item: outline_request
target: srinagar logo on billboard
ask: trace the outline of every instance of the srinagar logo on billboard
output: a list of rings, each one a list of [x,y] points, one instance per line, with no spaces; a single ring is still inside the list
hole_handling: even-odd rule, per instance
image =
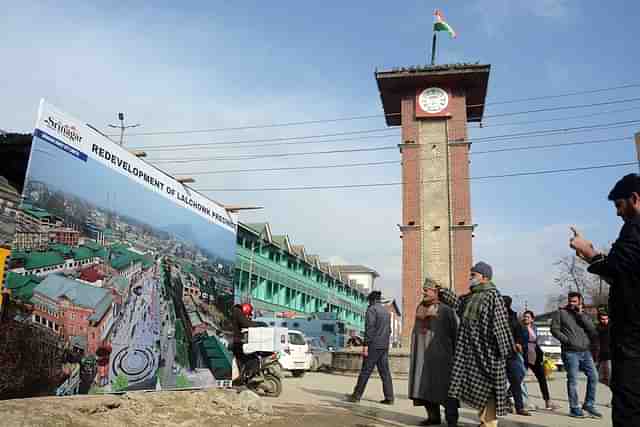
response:
[[[74,126],[65,124],[62,121],[54,119],[51,115],[45,121],[45,123],[48,127],[75,143],[80,143],[83,137],[78,133],[78,129]]]

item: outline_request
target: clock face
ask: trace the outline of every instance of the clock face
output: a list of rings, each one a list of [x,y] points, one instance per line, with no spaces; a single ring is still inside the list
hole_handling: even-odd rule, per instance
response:
[[[449,98],[446,91],[437,87],[432,87],[424,90],[419,94],[418,101],[420,107],[424,112],[433,114],[442,112],[448,106]]]

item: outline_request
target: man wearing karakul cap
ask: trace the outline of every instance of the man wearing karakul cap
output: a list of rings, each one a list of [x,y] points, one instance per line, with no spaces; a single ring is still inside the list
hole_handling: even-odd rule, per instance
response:
[[[458,320],[454,311],[448,306],[440,303],[438,295],[440,287],[436,281],[430,278],[426,278],[423,287],[423,297],[416,311],[415,325],[412,332],[408,396],[413,402],[414,406],[425,406],[428,418],[420,425],[441,425],[440,406],[444,406],[446,420],[449,427],[454,427],[458,425],[458,401],[447,396],[448,392],[458,326]]]
[[[470,292],[458,298],[451,290],[445,289],[440,290],[440,301],[453,307],[460,319],[448,397],[457,399],[479,410],[480,426],[497,427],[497,416],[503,416],[511,413],[511,405],[507,391],[506,362],[515,351],[515,343],[510,328],[506,309],[502,298],[496,287],[491,281],[493,274],[491,266],[483,262],[479,262],[470,269]]]

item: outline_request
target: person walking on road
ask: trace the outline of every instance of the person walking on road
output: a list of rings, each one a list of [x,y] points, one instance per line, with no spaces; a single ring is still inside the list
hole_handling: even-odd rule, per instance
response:
[[[498,423],[497,417],[508,415],[511,411],[511,405],[507,391],[506,362],[512,355],[515,350],[515,344],[511,333],[506,309],[499,292],[491,280],[493,275],[491,266],[484,262],[480,262],[471,268],[470,281],[470,293],[458,298],[452,290],[444,289],[440,290],[440,301],[454,308],[461,320],[457,338],[449,392],[449,396],[457,399],[479,410],[481,426],[496,427]]]
[[[352,394],[347,396],[347,400],[351,402],[359,402],[363,394],[370,376],[376,366],[382,380],[383,386],[384,399],[379,403],[390,405],[394,404],[394,394],[391,375],[390,373],[388,356],[390,343],[391,327],[391,320],[389,312],[381,305],[381,291],[373,291],[368,295],[369,306],[366,313],[365,324],[365,342],[363,348],[363,364],[356,385]]]
[[[567,390],[570,408],[570,417],[584,418],[586,412],[590,417],[601,418],[602,414],[596,410],[595,406],[598,377],[590,350],[592,341],[597,338],[597,332],[592,322],[584,313],[582,295],[577,292],[569,292],[568,297],[568,305],[555,312],[552,319],[551,334],[561,342],[561,356],[567,376]],[[577,390],[577,376],[579,370],[584,372],[587,377],[587,386],[584,404],[580,408]]]
[[[507,360],[506,369],[507,367],[507,376],[510,386],[510,390],[513,397],[516,414],[524,416],[531,416],[531,413],[525,408],[523,396],[524,395],[523,386],[524,379],[526,375],[526,369],[523,354],[522,354],[526,345],[524,330],[518,319],[517,313],[512,310],[512,297],[504,295],[503,298],[508,317],[510,329],[515,342],[515,351],[511,357]]]
[[[543,366],[544,358],[543,352],[537,342],[538,332],[534,322],[535,316],[532,311],[528,310],[523,313],[522,320],[522,324],[524,328],[525,348],[524,354],[525,366],[533,372],[538,382],[545,404],[545,409],[550,410],[558,409],[558,406],[551,400],[549,390],[547,379],[545,375]]]
[[[592,243],[572,228],[574,235],[570,242],[570,247],[574,249],[577,255],[589,263],[588,272],[598,275],[610,285],[608,310],[610,321],[611,376],[610,383],[612,394],[612,418],[614,427],[631,426],[640,425],[640,177],[636,174],[628,174],[618,181],[608,195],[608,199],[614,203],[617,215],[623,219],[624,223],[617,239],[612,246],[608,254],[598,253],[594,248]]]
[[[458,410],[458,401],[448,396],[448,391],[457,335],[458,321],[456,314],[450,307],[439,303],[439,286],[435,280],[427,277],[423,285],[423,300],[417,307],[415,325],[412,333],[408,396],[413,402],[414,406],[425,406],[428,417],[421,425],[441,425],[440,405],[445,406],[445,417],[449,427],[456,427],[459,417]]]

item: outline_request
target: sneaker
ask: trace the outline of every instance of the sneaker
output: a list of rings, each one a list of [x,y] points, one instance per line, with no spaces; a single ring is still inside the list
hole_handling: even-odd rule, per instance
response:
[[[579,418],[586,418],[586,417],[582,409],[578,408],[572,408],[570,411],[569,415],[570,417]]]
[[[394,404],[394,400],[392,399],[385,399],[381,401],[378,403],[388,405],[392,405]]]
[[[604,416],[599,412],[592,406],[588,407],[589,406],[584,406],[583,409],[590,417],[595,418],[601,418]]]
[[[531,412],[530,412],[526,409],[520,409],[515,411],[517,415],[526,416],[532,416]]]

